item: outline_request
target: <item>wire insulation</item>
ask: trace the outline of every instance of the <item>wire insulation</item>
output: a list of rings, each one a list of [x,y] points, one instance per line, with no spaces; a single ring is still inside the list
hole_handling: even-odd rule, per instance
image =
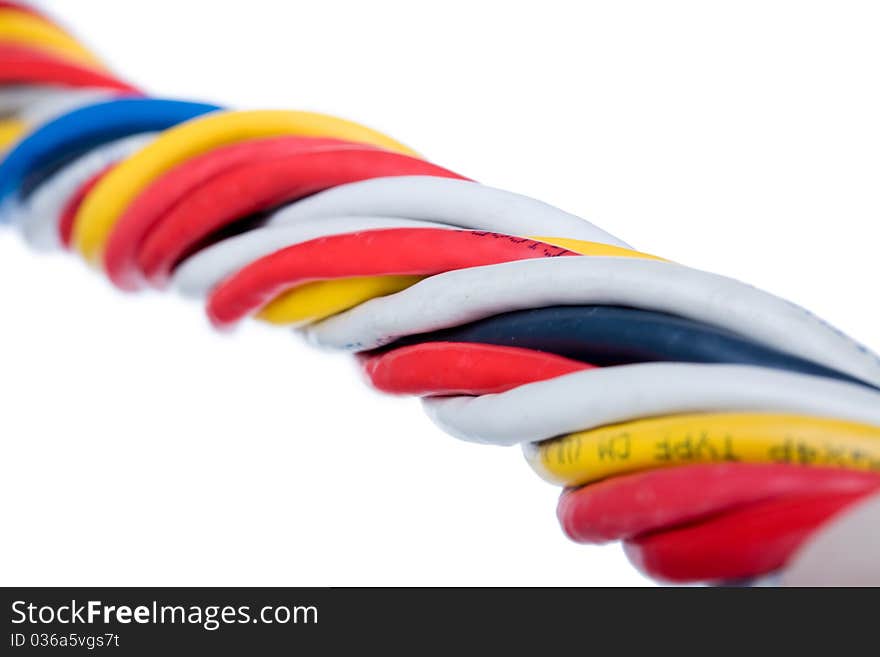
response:
[[[425,334],[407,336],[393,343],[391,347],[427,342],[474,342],[538,350],[602,366],[608,366],[646,362],[717,363],[755,365],[860,383],[857,379],[820,365],[749,341],[729,331],[671,315],[628,308],[609,306],[555,306],[496,315],[476,322]]]
[[[399,228],[360,232],[321,238],[278,251],[249,265],[227,279],[213,292],[208,302],[208,314],[214,324],[219,327],[235,322],[252,313],[278,295],[299,284],[316,280],[351,277],[392,275],[427,276],[446,271],[520,259],[577,256],[574,252],[531,240],[494,233],[423,228]]]
[[[747,413],[729,414],[708,413],[655,418],[609,426],[571,434],[559,439],[525,447],[527,460],[546,481],[569,486],[575,486],[621,474],[693,463],[712,462],[785,463],[816,467],[839,467],[880,472],[880,427],[817,417]]]
[[[830,492],[872,492],[880,487],[880,472],[862,472],[833,467],[805,467],[794,464],[761,464],[737,462],[674,466],[614,477],[580,488],[566,491],[560,497],[557,514],[561,525],[571,540],[583,543],[602,543],[630,538],[711,518],[756,502],[796,495]]]
[[[503,392],[525,384],[553,378],[574,372],[590,369],[591,365],[550,354],[514,347],[461,343],[432,342],[396,349],[382,354],[362,357],[363,367],[373,386],[380,390],[391,394],[430,395],[483,395]]]
[[[749,578],[780,569],[788,562],[792,555],[821,524],[864,497],[864,492],[807,494],[757,503],[693,525],[628,540],[624,543],[627,556],[642,572],[665,582],[719,582]]]
[[[285,135],[335,138],[377,146],[405,154],[414,154],[411,150],[382,134],[352,122],[314,113],[290,111],[256,111],[218,112],[166,131],[151,144],[124,162],[94,190],[78,214],[74,231],[76,248],[88,259],[94,262],[100,255],[113,227],[125,209],[150,182],[173,167],[214,148],[247,140]]]

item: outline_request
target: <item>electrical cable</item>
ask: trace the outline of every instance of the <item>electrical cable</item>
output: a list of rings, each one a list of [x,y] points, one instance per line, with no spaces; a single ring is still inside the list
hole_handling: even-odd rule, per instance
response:
[[[0,8],[5,9],[11,9],[34,16],[45,18],[45,16],[35,8],[19,2],[14,2],[7,0],[0,0]]]
[[[424,279],[423,275],[384,275],[363,277],[363,276],[322,280],[297,286],[284,292],[264,306],[255,316],[260,319],[275,324],[302,326],[342,312],[371,299],[401,291]],[[540,243],[572,251],[569,255],[579,254],[586,255],[598,251],[605,254],[606,249],[618,248],[590,242],[570,239],[546,238],[515,238],[526,243],[532,250]],[[313,224],[318,222],[325,227],[343,218],[337,217],[311,220]],[[308,225],[309,220],[301,220],[289,228]],[[640,257],[634,252],[627,252],[626,257]],[[427,222],[419,222],[425,228],[433,227]],[[440,226],[435,227],[456,230],[451,226]],[[439,248],[439,244],[432,244],[433,251]],[[481,232],[483,236],[499,234]],[[557,252],[551,248],[548,252],[552,255]],[[356,219],[362,221],[370,218],[362,217]],[[273,255],[280,249],[273,249]]]
[[[237,271],[258,260],[288,247],[322,237],[386,228],[430,228],[456,230],[456,227],[427,221],[382,217],[357,217],[340,216],[299,221],[291,225],[264,225],[207,246],[189,257],[176,268],[172,276],[172,286],[186,297],[200,299],[208,296],[217,285]]]
[[[72,249],[73,231],[76,216],[84,200],[94,189],[98,184],[116,165],[110,164],[87,179],[69,198],[62,207],[58,224],[58,237],[65,248]]]
[[[446,170],[413,157],[371,147],[347,143],[312,142],[299,139],[283,152],[273,152],[264,157],[255,157],[215,172],[209,167],[194,167],[196,180],[190,181],[183,175],[184,194],[170,193],[177,200],[169,204],[159,200],[159,212],[137,210],[148,206],[158,194],[149,195],[150,187],[139,196],[147,202],[133,204],[136,212],[123,214],[119,221],[120,233],[107,241],[114,250],[105,252],[105,266],[120,286],[132,286],[137,273],[155,285],[163,285],[183,255],[212,233],[241,218],[272,209],[281,204],[310,194],[343,181],[378,175],[391,175],[416,171],[431,172],[436,175],[456,175]],[[201,168],[210,170],[205,176],[197,172]],[[173,187],[165,182],[159,189]]]
[[[449,433],[467,441],[521,446],[531,466],[548,481],[570,487],[559,501],[558,516],[567,535],[582,543],[624,539],[627,555],[642,571],[661,580],[723,582],[766,575],[789,564],[793,552],[827,520],[879,487],[880,477],[880,358],[829,324],[787,301],[723,276],[699,271],[638,250],[583,218],[527,197],[477,183],[430,162],[384,133],[332,116],[298,111],[226,110],[214,105],[152,98],[114,75],[83,45],[41,12],[0,0],[0,212],[35,248],[75,250],[124,291],[167,285],[204,303],[213,324],[227,327],[247,317],[296,328],[318,345],[354,353],[371,385],[387,393],[419,395],[429,416]]]
[[[383,275],[381,276],[355,276],[333,279],[317,280],[286,290],[270,301],[256,313],[255,317],[271,324],[298,327],[320,320],[346,310],[370,299],[398,292],[414,284],[424,277],[417,275]]]
[[[400,228],[368,231],[321,238],[283,249],[254,262],[232,275],[212,292],[207,305],[208,316],[218,328],[238,321],[298,284],[316,280],[351,277],[393,275],[427,276],[445,271],[519,259],[576,256],[574,252],[531,240],[494,233],[471,231],[422,228]]]
[[[264,110],[218,112],[166,131],[149,146],[128,159],[97,187],[80,210],[75,225],[75,242],[79,251],[92,263],[98,258],[116,222],[125,209],[150,182],[173,167],[214,148],[252,139],[285,135],[327,137],[362,143],[409,155],[414,154],[411,150],[386,136],[358,124],[338,118],[307,112]]]
[[[12,119],[0,120],[0,150],[5,150],[17,140],[21,136],[27,131],[27,124],[22,121]]]
[[[630,539],[623,543],[627,557],[643,572],[664,582],[719,582],[749,578],[782,568],[805,540],[827,520],[864,497],[866,492],[822,493],[806,494],[760,502],[696,524]]]
[[[817,416],[747,412],[726,414],[712,413],[673,415],[621,423],[573,433],[560,438],[523,447],[528,461],[539,475],[547,481],[568,486],[576,486],[622,474],[685,464],[708,462],[792,463],[803,466],[841,467],[880,471],[880,429],[875,425]]]
[[[45,53],[31,46],[26,47],[0,43],[0,84],[44,84],[74,87],[99,87],[129,93],[138,93],[137,89],[131,85],[102,70],[94,69],[52,54]]]
[[[96,56],[65,32],[46,20],[38,16],[17,9],[0,7],[0,42],[36,47],[69,60],[98,68],[103,66]]]
[[[808,415],[880,426],[880,393],[862,386],[826,378],[743,365],[664,363],[640,363],[579,372],[522,386],[501,394],[472,397],[425,398],[422,405],[433,421],[450,434],[464,440],[491,444],[508,445],[541,441],[574,432],[655,416],[705,412],[735,413],[740,412]]]
[[[39,176],[41,170],[79,156],[96,147],[133,134],[159,131],[219,108],[215,105],[145,98],[123,98],[77,108],[39,127],[24,138],[7,154],[0,166],[0,201],[17,194],[29,179]],[[39,181],[29,185],[34,189],[39,185]]]
[[[0,114],[5,118],[22,118],[23,115],[42,103],[55,98],[88,89],[69,88],[35,84],[13,84],[0,87]]]
[[[317,344],[328,348],[362,351],[384,346],[404,336],[448,328],[510,311],[557,305],[616,305],[662,312],[725,328],[755,342],[830,367],[875,385],[880,384],[880,359],[830,325],[794,304],[729,278],[670,263],[635,258],[587,257],[528,260],[464,269],[433,276],[397,294],[376,299],[308,328],[308,336]]]
[[[580,240],[630,248],[626,243],[581,218],[534,199],[472,182],[424,176],[409,176],[393,178],[380,178],[338,186],[283,209],[270,221],[274,224],[294,222],[300,219],[333,216],[351,216],[360,215],[397,217],[441,222],[462,227],[472,227],[471,222],[480,220],[482,229],[501,233],[526,235],[535,234],[563,236]]]
[[[496,315],[479,321],[425,334],[410,335],[397,340],[390,348],[428,342],[471,342],[518,347],[546,352],[601,366],[608,366],[646,362],[724,363],[754,365],[840,379],[861,384],[859,380],[829,368],[754,343],[724,329],[665,314],[635,309],[610,306],[553,306]]]
[[[707,519],[752,503],[794,495],[830,492],[870,492],[880,487],[880,472],[853,471],[835,467],[805,467],[795,464],[766,464],[737,462],[674,466],[613,477],[580,488],[568,490],[561,495],[557,509],[560,524],[570,539],[582,543],[602,543],[625,539]]]
[[[455,174],[419,159],[398,153],[371,148],[354,148],[346,145],[333,149],[307,150],[264,162],[259,161],[235,167],[210,179],[186,196],[145,237],[137,255],[138,270],[155,286],[163,285],[182,258],[203,240],[215,232],[241,218],[260,213],[342,182],[378,175],[392,175],[396,173],[429,172],[439,176]]]
[[[366,147],[334,139],[283,136],[272,138],[254,139],[220,147],[186,161],[152,181],[135,199],[120,217],[107,241],[103,255],[103,266],[110,279],[121,289],[136,289],[145,284],[137,267],[138,250],[149,233],[179,203],[212,178],[246,164],[271,161],[304,152]]]
[[[395,349],[386,353],[361,357],[363,368],[375,388],[386,393],[424,396],[433,395],[480,395],[504,392],[524,384],[553,378],[574,372],[590,369],[591,365],[550,354],[514,347],[463,343],[432,342]]]
[[[61,216],[70,198],[79,194],[82,187],[100,173],[105,171],[112,165],[144,147],[155,137],[155,133],[142,133],[109,142],[96,147],[65,165],[36,188],[31,196],[15,205],[11,220],[21,231],[30,246],[40,250],[58,249],[62,246],[60,227]],[[72,215],[68,227],[68,233],[72,226]]]

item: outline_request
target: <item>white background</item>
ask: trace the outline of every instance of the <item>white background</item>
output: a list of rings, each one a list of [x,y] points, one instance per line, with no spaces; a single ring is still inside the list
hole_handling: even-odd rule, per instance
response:
[[[291,107],[340,114],[386,131],[446,166],[493,185],[535,196],[588,218],[643,250],[742,279],[807,306],[874,348],[880,347],[876,284],[880,165],[880,15],[872,2],[454,2],[222,2],[57,0],[43,3],[83,36],[120,72],[158,94],[216,101],[239,107]],[[0,494],[2,514],[0,581],[4,584],[174,585],[641,584],[618,547],[580,547],[565,540],[553,517],[557,491],[532,475],[517,450],[468,445],[445,436],[423,416],[416,401],[381,397],[364,386],[346,357],[313,351],[287,332],[250,324],[230,336],[211,333],[199,309],[169,295],[122,296],[71,256],[37,256],[9,230],[0,233]]]

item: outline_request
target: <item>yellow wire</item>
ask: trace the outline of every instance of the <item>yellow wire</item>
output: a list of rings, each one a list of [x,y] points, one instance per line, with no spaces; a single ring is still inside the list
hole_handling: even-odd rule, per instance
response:
[[[597,256],[605,256],[628,257],[664,261],[668,262],[666,259],[656,256],[633,250],[611,245],[568,238],[556,237],[531,237],[536,240],[564,248],[584,255]]]
[[[76,215],[73,232],[73,244],[92,264],[98,264],[108,237],[119,217],[139,193],[153,180],[178,164],[218,147],[251,139],[285,135],[295,135],[329,137],[375,145],[391,150],[412,155],[413,151],[383,134],[353,122],[325,115],[295,111],[264,110],[260,111],[215,112],[184,123],[164,132],[152,143],[121,163],[107,174],[87,197]]]
[[[70,35],[48,21],[32,15],[12,9],[0,9],[0,41],[20,45],[31,46],[88,66],[103,68],[101,61],[92,53]]]
[[[419,276],[380,276],[378,277],[357,277],[311,282],[292,289],[280,295],[268,304],[258,313],[257,317],[272,324],[293,325],[317,321],[351,308],[370,299],[398,292],[414,284],[423,278]]]
[[[269,303],[257,314],[258,318],[273,324],[284,325],[294,325],[317,321],[349,309],[372,298],[388,295],[402,290],[425,278],[420,276],[379,276],[337,279],[308,283],[284,292]],[[633,257],[660,260],[660,258],[615,246],[566,238],[534,237],[533,239],[565,248],[585,255]]]
[[[4,151],[26,132],[27,126],[23,121],[12,119],[0,120],[0,153]]]
[[[644,470],[687,464],[713,462],[786,463],[810,466],[830,466],[861,470],[880,470],[880,427],[822,418],[787,415],[741,413],[737,414],[698,414],[663,417],[623,423],[571,434],[525,448],[526,458],[535,471],[548,482],[569,486],[576,486],[612,476]]]

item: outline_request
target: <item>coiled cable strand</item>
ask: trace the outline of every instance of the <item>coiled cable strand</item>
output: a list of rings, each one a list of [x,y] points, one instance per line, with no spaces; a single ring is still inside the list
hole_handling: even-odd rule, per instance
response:
[[[381,133],[349,121],[303,111],[235,111],[201,103],[154,98],[119,78],[53,19],[16,2],[0,5],[0,215],[37,248],[76,251],[122,290],[167,286],[205,303],[210,321],[222,329],[249,317],[303,330],[314,343],[355,353],[376,388],[390,393],[420,395],[430,418],[454,436],[474,442],[523,446],[528,462],[546,480],[565,486],[557,512],[565,533],[580,543],[623,540],[632,563],[659,580],[720,582],[763,576],[784,567],[793,553],[822,523],[880,487],[880,358],[802,308],[739,282],[644,254],[595,225],[539,201],[479,184],[429,161]]]

